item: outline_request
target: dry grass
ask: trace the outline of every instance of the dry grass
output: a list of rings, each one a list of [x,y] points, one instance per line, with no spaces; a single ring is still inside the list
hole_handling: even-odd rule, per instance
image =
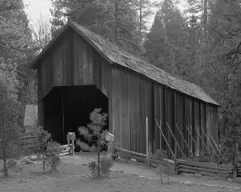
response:
[[[24,172],[23,182],[19,184],[19,179],[20,177],[18,173],[13,173],[7,178],[0,177],[0,192],[67,192],[65,191],[72,192],[91,192],[131,192],[135,191],[142,192],[207,192],[222,192],[241,191],[239,190],[225,189],[221,189],[216,187],[212,187],[192,185],[186,185],[178,183],[173,181],[169,184],[165,183],[161,184],[159,180],[152,180],[144,178],[140,178],[138,175],[142,174],[140,169],[136,172],[137,176],[130,173],[122,173],[114,171],[110,172],[110,179],[98,180],[94,180],[90,179],[89,171],[87,166],[88,160],[81,160],[81,162],[77,159],[73,160],[69,159],[64,159],[63,161],[64,163],[60,165],[59,172],[54,173],[46,172],[42,172],[41,169],[40,164],[26,165]],[[132,168],[134,171],[134,166],[128,164],[129,168],[128,169]],[[119,167],[125,166],[125,164],[118,164]],[[147,172],[143,167],[143,174]]]

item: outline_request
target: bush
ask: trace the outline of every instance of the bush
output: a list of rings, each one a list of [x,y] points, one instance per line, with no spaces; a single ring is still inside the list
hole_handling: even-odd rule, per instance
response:
[[[163,160],[163,158],[167,158],[167,152],[161,149],[159,149],[156,151],[156,155],[155,153],[154,158],[157,160]]]
[[[111,157],[103,157],[100,161],[100,165],[101,173],[102,177],[109,177],[109,173],[111,168],[113,165],[113,161]]]
[[[57,167],[61,164],[61,160],[59,156],[60,150],[60,144],[56,143],[58,142],[49,142],[47,146],[47,152],[46,150],[47,156],[46,161],[52,172],[55,171],[57,171]]]
[[[105,178],[109,177],[110,170],[113,165],[113,161],[111,157],[102,157],[100,161],[100,168],[101,178]],[[92,178],[97,178],[98,174],[97,173],[98,169],[98,165],[96,161],[91,161],[88,165],[89,169],[91,173]]]
[[[88,165],[89,168],[91,173],[92,178],[96,178],[97,176],[97,165],[96,161],[91,161]]]

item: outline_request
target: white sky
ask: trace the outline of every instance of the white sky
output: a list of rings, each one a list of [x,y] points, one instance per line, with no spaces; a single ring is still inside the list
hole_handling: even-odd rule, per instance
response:
[[[40,18],[42,16],[44,20],[48,21],[51,18],[50,9],[52,5],[51,2],[51,0],[23,0],[23,1],[26,6],[26,12],[28,13],[28,17],[31,25],[36,25],[37,22]],[[185,7],[184,3],[181,3],[179,7],[181,10],[185,9]],[[152,16],[150,19],[150,25],[152,24],[153,18]],[[179,2],[185,2],[185,0],[179,0]],[[154,1],[161,1],[159,0],[151,0]]]

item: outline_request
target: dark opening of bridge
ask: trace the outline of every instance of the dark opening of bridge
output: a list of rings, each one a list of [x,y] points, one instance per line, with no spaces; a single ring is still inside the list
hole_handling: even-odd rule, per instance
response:
[[[75,132],[78,138],[79,136],[78,131],[78,127],[82,126],[86,126],[90,121],[89,116],[92,111],[96,108],[101,108],[103,112],[108,113],[108,99],[96,86],[92,85],[87,85],[83,86],[64,86],[54,87],[47,95],[43,100],[44,104],[44,128],[52,135],[52,139],[57,142],[61,144],[67,144],[67,139],[66,137],[68,132]]]

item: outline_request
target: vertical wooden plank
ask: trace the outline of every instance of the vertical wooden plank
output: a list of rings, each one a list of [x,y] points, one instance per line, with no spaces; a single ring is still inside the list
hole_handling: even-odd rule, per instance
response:
[[[66,43],[66,39],[65,42],[64,40],[61,46],[62,47],[60,53],[60,57],[62,61],[62,72],[63,78],[62,85],[66,85],[65,86],[67,85],[68,77],[68,66],[66,60],[66,54],[67,50],[66,45],[67,47]]]
[[[111,80],[111,76],[110,71],[111,73],[111,68],[109,64],[104,60],[102,59],[101,63],[102,67],[102,74],[101,76],[102,80],[102,84],[101,89],[103,94],[105,94],[108,98],[110,95],[110,88],[111,88],[110,84]]]
[[[160,97],[160,92],[159,85],[155,84],[154,85],[154,116],[158,123],[159,121],[160,123],[160,100],[161,102]],[[160,149],[160,132],[159,127],[158,129],[156,122],[154,125],[155,130],[155,134],[153,138],[155,141],[155,148],[154,152],[155,154],[156,150]]]
[[[118,84],[119,88],[118,86],[119,92],[118,90],[119,96],[119,100],[118,98],[119,104],[119,120],[120,136],[120,141],[121,141],[120,143],[121,147],[127,149],[124,147],[126,147],[124,143],[125,143],[124,134],[123,124],[124,118],[123,108],[125,104],[124,101],[125,103],[125,72],[121,69],[118,68],[117,71],[118,69],[118,82],[119,82]]]
[[[148,97],[149,103],[148,107],[149,105],[149,115],[148,119],[149,119],[148,121],[150,129],[149,127],[150,134],[149,137],[149,143],[151,142],[151,145],[149,144],[151,146],[151,152],[154,153],[153,147],[153,143],[151,139],[152,137],[153,139],[154,130],[154,126],[155,122],[153,117],[154,113],[154,83],[152,82],[149,87],[149,92]]]
[[[141,76],[137,75],[134,77],[136,78],[135,93],[135,97],[136,99],[134,100],[135,106],[134,104],[135,108],[135,124],[136,140],[136,149],[135,151],[140,153],[141,151],[141,147],[140,136],[141,134],[140,129],[140,113],[139,100],[140,96],[139,93],[140,95],[139,88],[139,77]]]
[[[166,93],[166,89],[167,88],[163,87],[162,96],[163,111],[162,124],[162,130],[165,136],[166,134],[166,115],[167,117],[166,110],[167,106],[168,108],[166,101],[166,95],[165,91]],[[167,151],[168,151],[168,149],[166,144],[163,139],[163,149]]]
[[[69,85],[74,85],[74,36],[73,38],[74,32],[72,31],[70,31],[70,34],[68,38],[69,42],[68,47],[68,57],[67,62],[69,66]]]
[[[84,83],[84,77],[83,60],[83,49],[84,49],[82,41],[78,35],[78,34],[75,33],[74,39],[75,38],[74,42],[75,46],[74,56],[75,60],[75,81],[76,85],[83,85]]]
[[[74,53],[74,69],[73,73],[74,77],[74,85],[79,85],[80,82],[79,81],[80,75],[79,68],[78,64],[79,66],[79,54],[78,54],[80,50],[79,43],[77,38],[77,34],[75,33],[74,32],[73,39],[73,47],[74,51],[73,49]]]
[[[163,106],[163,89],[161,85],[159,85],[159,111],[160,109],[159,114],[159,123],[161,127],[162,130],[163,115],[164,111]],[[159,131],[158,133],[160,140],[160,149],[162,149],[163,145],[164,144],[162,144],[164,140],[163,141],[162,135],[160,131],[161,130],[157,130]]]
[[[128,142],[128,149],[131,150],[132,150],[132,138],[131,121],[131,117],[132,119],[131,114],[131,83],[130,85],[131,80],[131,76],[126,70],[126,92],[127,108],[127,113],[126,126],[128,126],[124,129],[126,129],[126,134],[127,132],[128,136],[126,139],[126,142]]]
[[[63,70],[62,72],[63,66],[63,64],[61,56],[61,51],[62,47],[60,46],[54,50],[53,60],[53,64],[54,80],[54,84],[57,86],[62,85],[62,78]]]
[[[112,124],[113,132],[115,136],[116,142],[117,147],[121,147],[121,139],[120,134],[121,130],[120,125],[120,116],[119,118],[120,112],[120,104],[119,97],[120,99],[119,92],[120,91],[119,88],[120,88],[119,83],[119,74],[117,69],[113,67],[112,70]]]
[[[91,52],[89,52],[89,48],[90,49],[86,43],[82,43],[83,50],[82,55],[83,53],[82,63],[83,61],[83,73],[84,81],[84,85],[91,85],[93,83],[92,80],[92,64],[90,58]],[[99,72],[98,70],[98,74],[99,76]],[[99,68],[99,65],[95,65],[98,66]]]
[[[193,98],[190,98],[190,124],[191,128],[190,129],[192,133],[192,136],[190,136],[190,143],[191,143],[190,147],[192,148],[190,148],[192,151],[194,155],[195,153],[195,146],[192,138],[195,138],[195,135],[194,128],[195,130],[194,125],[194,103]],[[189,153],[189,157],[191,157],[191,153]]]
[[[87,66],[88,80],[88,84],[93,84],[93,62],[94,58],[97,58],[98,56],[97,52],[94,52],[94,49],[88,44],[86,47],[87,51],[86,49],[87,59]],[[97,86],[101,91],[101,65],[100,61],[95,61],[97,66],[98,66],[98,82]]]
[[[146,154],[147,153],[146,148],[146,143],[149,143],[149,140],[146,140],[146,136],[150,137],[147,135],[146,134],[146,117],[149,118],[148,105],[151,105],[149,104],[148,95],[151,93],[149,92],[150,82],[147,78],[140,77],[139,82],[139,121],[139,128],[138,130],[139,134],[140,152],[144,154]],[[149,121],[148,123],[148,128],[149,126],[148,133],[150,128],[149,125]]]
[[[147,96],[148,98],[148,111],[149,115],[148,113],[149,118],[148,116],[149,130],[149,144],[150,142],[149,146],[151,146],[150,149],[151,152],[154,153],[153,140],[152,140],[154,132],[154,128],[155,122],[153,116],[154,118],[154,83],[152,82],[149,87],[149,92]]]
[[[139,117],[139,81],[138,76],[132,73],[131,72],[130,78],[131,76],[131,81],[129,82],[130,88],[131,98],[130,96],[131,102],[131,144],[132,150],[137,152],[138,150],[138,143],[137,139],[138,135],[137,131],[139,126],[139,121],[138,123]]]
[[[122,113],[122,132],[122,136],[123,148],[128,150],[130,149],[129,142],[129,136],[130,138],[129,131],[130,127],[129,120],[129,113],[128,106],[129,108],[128,101],[129,97],[128,96],[128,90],[127,77],[127,73],[125,69],[123,72],[123,75],[121,79],[121,86],[122,94],[121,92],[122,98],[122,106],[123,104]]]

